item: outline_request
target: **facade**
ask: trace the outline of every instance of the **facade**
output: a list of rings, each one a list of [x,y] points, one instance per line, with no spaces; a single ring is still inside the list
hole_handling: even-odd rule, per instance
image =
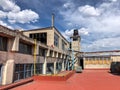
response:
[[[69,54],[67,48],[69,47],[69,43],[68,42],[59,32],[55,27],[51,27],[33,30],[23,31],[16,30],[12,30],[3,26],[0,25],[0,84],[3,85],[9,84],[21,80],[19,79],[24,79],[28,77],[30,77],[35,74],[55,74],[61,71],[63,71],[65,70],[65,66],[66,58]]]
[[[118,50],[116,51],[105,51],[91,52],[81,52],[77,53],[77,57],[79,58],[79,65],[81,66],[85,69],[110,69],[111,62],[120,62],[120,51]]]

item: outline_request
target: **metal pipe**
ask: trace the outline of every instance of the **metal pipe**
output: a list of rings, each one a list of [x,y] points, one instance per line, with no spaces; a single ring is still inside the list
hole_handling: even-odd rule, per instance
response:
[[[36,47],[37,41],[38,40],[34,39],[34,75],[36,75]]]

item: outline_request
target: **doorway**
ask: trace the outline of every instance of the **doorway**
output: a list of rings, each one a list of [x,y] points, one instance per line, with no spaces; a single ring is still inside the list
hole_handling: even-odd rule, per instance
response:
[[[82,68],[83,70],[84,68],[84,62],[83,58],[80,58],[80,65]]]

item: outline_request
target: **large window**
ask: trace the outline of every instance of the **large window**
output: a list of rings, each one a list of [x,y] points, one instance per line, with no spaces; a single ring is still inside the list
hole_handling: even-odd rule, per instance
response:
[[[45,49],[41,48],[39,48],[39,55],[41,56],[45,56]]]
[[[55,32],[54,34],[54,45],[57,47],[59,47],[59,37]]]
[[[25,77],[24,74],[24,64],[16,64],[15,67],[14,80],[15,81],[21,79],[23,79]]]
[[[16,64],[15,66],[14,77],[14,81],[21,80],[19,79],[24,79],[32,76],[34,71],[33,66],[35,65],[31,64]],[[42,74],[42,71],[43,67],[42,69],[43,65],[42,63],[38,63],[40,64],[36,64],[36,74]]]
[[[21,53],[28,54],[32,54],[32,45],[30,45],[20,42],[19,47],[19,52]]]
[[[58,54],[58,58],[61,58],[61,54],[59,52]]]
[[[54,64],[52,63],[47,63],[47,74],[53,74],[54,70]]]
[[[50,57],[54,56],[53,55],[53,51],[50,50]]]
[[[41,63],[37,64],[36,65],[36,74],[42,74],[43,64]]]
[[[46,44],[47,42],[47,33],[33,33],[29,35],[30,38],[37,39],[37,41],[41,41],[39,42]]]
[[[56,64],[56,68],[58,72],[61,71],[62,67],[62,63],[61,62],[57,62]]]
[[[1,37],[0,35],[0,50],[3,51],[7,51],[7,38],[5,37]]]

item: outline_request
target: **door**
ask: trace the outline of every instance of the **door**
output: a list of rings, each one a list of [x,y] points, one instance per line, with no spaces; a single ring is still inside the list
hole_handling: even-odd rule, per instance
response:
[[[82,68],[83,70],[84,68],[84,62],[83,58],[80,58],[80,65]]]

